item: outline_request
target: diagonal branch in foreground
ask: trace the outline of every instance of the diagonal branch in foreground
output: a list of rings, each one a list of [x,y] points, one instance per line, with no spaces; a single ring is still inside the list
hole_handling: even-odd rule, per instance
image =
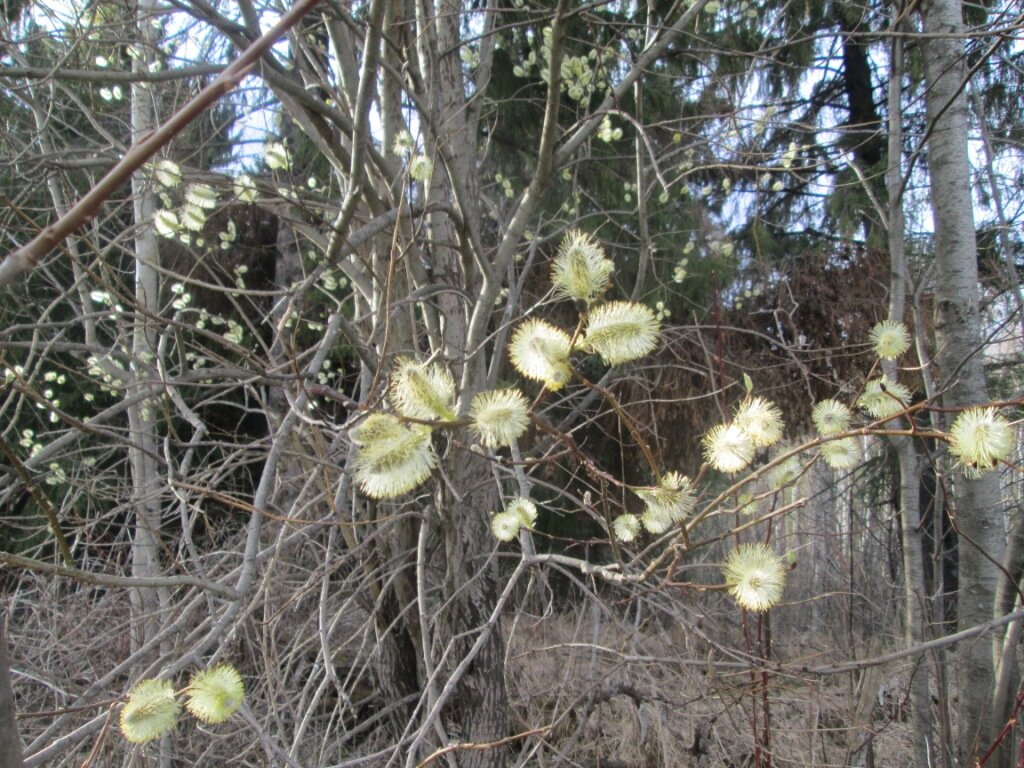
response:
[[[115,166],[74,206],[56,221],[42,229],[32,241],[8,254],[0,264],[0,286],[10,284],[21,274],[34,268],[59,242],[89,221],[103,203],[145,163],[218,99],[236,86],[280,37],[316,5],[321,0],[298,0],[292,8],[269,30],[255,41],[214,80],[167,120],[164,124],[135,143]]]

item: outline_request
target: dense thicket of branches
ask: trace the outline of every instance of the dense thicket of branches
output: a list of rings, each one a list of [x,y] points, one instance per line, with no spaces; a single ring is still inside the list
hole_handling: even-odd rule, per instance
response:
[[[1020,7],[931,0],[924,9],[864,1],[805,3],[384,0],[306,2],[294,13],[262,0],[93,3],[83,10],[44,2],[4,2],[0,57],[0,223],[10,252],[0,264],[0,568],[12,685],[0,687],[0,744],[22,744],[25,765],[564,766],[1014,764],[1024,537],[1018,466],[1021,226]],[[129,742],[139,710],[138,680],[163,678],[187,699],[191,673],[229,663],[246,684],[242,708],[219,724],[184,713],[172,729],[143,745]],[[491,397],[519,415],[495,429],[480,412]],[[980,426],[964,437],[964,408],[992,403]],[[590,261],[564,271],[570,243]],[[831,399],[835,430],[813,408]]]

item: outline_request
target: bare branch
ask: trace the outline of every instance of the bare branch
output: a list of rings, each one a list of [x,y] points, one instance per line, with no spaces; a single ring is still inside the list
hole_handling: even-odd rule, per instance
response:
[[[232,588],[187,575],[163,577],[129,577],[83,571],[79,569],[48,563],[38,560],[0,551],[0,564],[8,566],[71,579],[85,584],[134,589],[140,588],[151,589],[171,587],[196,587],[231,600],[237,600],[240,594]]]
[[[32,241],[7,255],[0,265],[0,286],[7,285],[24,272],[31,269],[67,236],[82,226],[95,215],[100,206],[148,160],[167,144],[208,107],[233,88],[253,68],[279,37],[315,6],[319,0],[298,0],[291,10],[287,13],[266,33],[253,43],[212,82],[173,115],[159,128],[133,145],[117,165],[62,217],[42,230]]]

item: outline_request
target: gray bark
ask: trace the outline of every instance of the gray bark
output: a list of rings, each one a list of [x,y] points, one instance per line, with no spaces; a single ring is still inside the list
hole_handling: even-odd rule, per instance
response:
[[[0,615],[0,755],[4,756],[3,760],[5,768],[20,768],[24,765],[22,756],[23,752],[16,721],[15,700],[10,678],[10,672],[7,648],[7,638],[6,627],[7,613],[5,609]]]
[[[135,294],[136,310],[132,331],[132,376],[126,391],[129,397],[139,394],[157,395],[153,382],[156,380],[157,328],[155,320],[159,313],[159,251],[152,221],[156,208],[154,194],[144,172],[139,170],[132,177],[134,217],[136,222],[135,249]],[[129,456],[132,473],[134,524],[132,535],[132,577],[150,578],[160,576],[161,486],[156,458],[160,452],[155,400],[148,399],[129,407],[129,422],[133,439],[129,444]],[[162,592],[149,589],[133,589],[130,594],[133,613],[131,632],[133,650],[141,649],[159,630]],[[152,91],[139,82],[131,88],[131,116],[133,139],[137,140],[157,126]],[[153,26],[155,4],[150,0],[140,0],[136,7],[139,42],[143,52],[133,63],[133,68],[147,70],[154,57],[155,30]]]
[[[900,477],[900,512],[904,573],[904,627],[905,641],[908,647],[918,646],[924,641],[928,616],[928,598],[925,582],[920,500],[922,459],[913,440],[905,436],[892,439],[898,458]],[[903,66],[902,38],[893,40],[889,90],[890,129],[886,180],[889,194],[887,239],[891,265],[889,321],[902,322],[906,311],[906,297],[908,285],[904,219],[902,205],[902,107],[901,102]],[[913,723],[914,762],[923,768],[929,765],[932,752],[932,722],[929,663],[918,664],[911,683],[910,694]],[[883,361],[886,374],[896,380],[897,366],[893,361]]]
[[[496,564],[489,560],[494,546],[488,523],[490,514],[501,506],[488,462],[475,454],[459,452],[447,457],[447,471],[452,483],[440,485],[436,508],[445,557],[441,608],[431,627],[434,649],[449,650],[447,666],[454,670],[483,632],[487,638],[464,675],[446,684],[456,686],[445,717],[460,729],[462,741],[484,744],[508,736],[509,712],[504,676],[504,638],[487,622],[498,600],[499,580]],[[430,202],[455,202],[462,215],[458,228],[448,214],[430,215],[430,259],[435,281],[475,293],[480,287],[477,190],[476,185],[476,126],[466,119],[466,86],[458,56],[438,54],[457,49],[460,39],[460,6],[447,0],[416,5],[420,31],[418,50],[421,74],[427,84],[432,127],[425,145],[435,164],[432,180],[424,186]],[[441,338],[430,340],[462,383],[460,405],[465,409],[473,395],[485,385],[486,361],[482,354],[470,358],[469,308],[458,290],[438,294],[437,307],[444,320]],[[498,768],[508,762],[503,749],[469,750],[459,755],[458,764],[470,768]]]
[[[972,104],[978,119],[985,161],[985,170],[993,203],[999,224],[998,233],[999,241],[1005,260],[1000,262],[1004,270],[1007,288],[1012,295],[1020,326],[1024,331],[1024,299],[1017,271],[1012,261],[1013,247],[1010,241],[1011,224],[1007,216],[995,168],[994,152],[987,127],[983,102],[975,87],[972,91]],[[1019,604],[1018,595],[1024,570],[1024,517],[1017,516],[1010,530],[996,600],[996,615],[1012,612]],[[1023,626],[1019,621],[1007,628],[1001,648],[996,647],[995,662],[995,684],[992,697],[992,711],[1009,717],[1011,708],[1010,698],[1020,676],[1016,651]]]
[[[509,719],[508,702],[504,674],[505,642],[500,630],[489,626],[487,622],[497,602],[499,578],[497,563],[490,558],[495,545],[488,524],[490,513],[500,506],[487,460],[475,454],[452,457],[457,487],[466,490],[461,499],[455,499],[447,489],[443,489],[439,512],[443,529],[446,565],[444,586],[445,606],[436,625],[444,640],[453,642],[458,652],[452,655],[453,664],[461,660],[477,639],[480,632],[487,632],[487,638],[467,673],[458,681],[449,716],[462,727],[464,741],[480,744],[496,741],[508,735]],[[467,768],[499,768],[508,762],[503,748],[465,752],[458,763]]]
[[[944,407],[956,408],[989,400],[980,351],[982,339],[978,303],[977,263],[970,167],[968,157],[968,117],[964,83],[962,5],[960,0],[931,0],[924,9],[924,30],[930,36],[925,43],[928,113],[931,131],[928,141],[928,165],[931,178],[931,197],[935,228],[936,365]],[[1003,557],[1004,539],[998,478],[992,473],[977,479],[954,476],[952,500],[961,537],[958,624],[962,630],[992,619],[999,574],[996,565]],[[989,713],[993,680],[993,643],[965,643],[959,648],[960,744],[962,759],[969,764],[986,747],[995,730],[1001,726],[1001,713]]]

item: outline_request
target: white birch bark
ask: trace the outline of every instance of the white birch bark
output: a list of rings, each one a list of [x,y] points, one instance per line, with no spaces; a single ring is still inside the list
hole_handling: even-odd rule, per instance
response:
[[[931,180],[931,198],[935,229],[936,369],[944,406],[952,408],[988,401],[982,358],[975,232],[968,146],[968,114],[964,83],[962,3],[958,0],[931,0],[924,9],[927,109],[931,131],[928,141],[928,164]],[[952,500],[960,533],[958,623],[962,630],[992,619],[999,572],[996,564],[1003,558],[1004,538],[998,477],[991,473],[975,480],[958,474],[952,478]],[[993,643],[963,643],[959,649],[960,745],[964,762],[972,762],[978,751],[986,749],[1000,714],[989,712],[993,679]]]
[[[128,447],[131,472],[133,521],[131,575],[146,578],[159,576],[162,570],[160,562],[161,486],[157,458],[160,454],[158,427],[155,415],[157,334],[156,318],[159,312],[159,251],[155,232],[151,224],[156,207],[154,193],[144,171],[139,170],[132,177],[133,207],[135,226],[135,307],[131,342],[132,358],[126,395],[130,398],[147,393],[151,398],[133,404],[128,409],[131,438]],[[131,631],[132,648],[137,651],[156,635],[160,624],[160,607],[167,597],[158,590],[134,589],[130,592],[133,611]],[[156,4],[151,0],[139,0],[136,6],[136,20],[140,54],[133,60],[133,70],[144,71],[154,59],[155,17]],[[135,82],[131,89],[131,122],[134,141],[157,126],[152,91],[142,82]]]
[[[912,438],[894,437],[892,441],[897,454],[900,474],[900,514],[904,572],[904,637],[908,647],[918,646],[925,640],[929,597],[926,591],[920,509],[922,460]],[[906,310],[906,298],[908,285],[904,219],[902,205],[902,106],[903,54],[902,39],[896,36],[892,44],[888,102],[890,127],[888,149],[887,183],[889,204],[887,213],[888,227],[887,235],[891,269],[890,283],[889,321],[903,322]],[[920,766],[929,766],[929,756],[933,750],[929,663],[921,663],[915,670],[910,689],[913,729],[914,762]],[[886,374],[896,380],[898,367],[894,361],[882,361]]]

